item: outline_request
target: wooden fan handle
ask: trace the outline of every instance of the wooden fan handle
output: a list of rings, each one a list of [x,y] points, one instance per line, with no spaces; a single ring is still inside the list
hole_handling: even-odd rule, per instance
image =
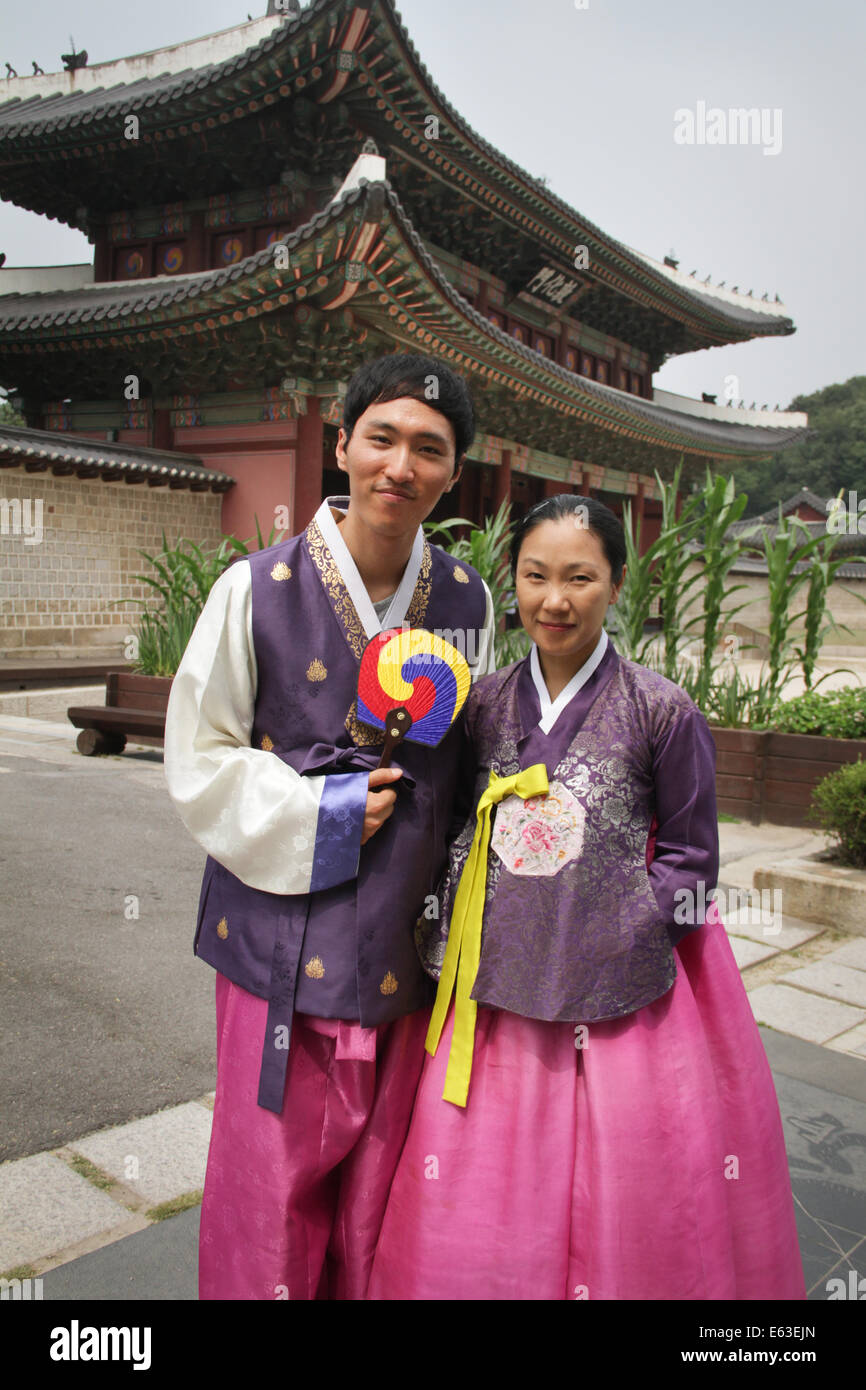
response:
[[[385,721],[385,741],[383,751],[378,764],[378,768],[389,767],[395,749],[405,736],[412,724],[412,719],[406,707],[396,707],[390,711]]]

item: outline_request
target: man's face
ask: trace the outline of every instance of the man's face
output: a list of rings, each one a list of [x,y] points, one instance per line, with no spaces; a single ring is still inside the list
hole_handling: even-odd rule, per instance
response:
[[[352,509],[358,521],[372,532],[393,539],[405,534],[414,535],[420,523],[429,515],[444,492],[450,491],[459,479],[461,468],[454,468],[456,443],[453,425],[441,412],[412,398],[406,397],[370,405],[358,419],[347,444],[345,430],[340,427],[336,452],[338,466],[348,474]]]

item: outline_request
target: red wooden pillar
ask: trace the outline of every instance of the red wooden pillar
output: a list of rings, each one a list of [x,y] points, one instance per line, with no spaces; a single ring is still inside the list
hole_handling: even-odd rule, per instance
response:
[[[320,398],[316,396],[307,396],[307,412],[297,417],[298,430],[293,484],[291,530],[292,535],[299,534],[309,523],[322,501],[323,473],[324,426],[320,411]]]
[[[207,243],[207,230],[205,225],[203,212],[193,212],[190,216],[190,223],[187,238],[187,263],[185,269],[190,273],[202,271],[208,268]]]
[[[543,499],[545,499],[557,496],[563,491],[563,485],[561,481],[550,479],[544,479]]]
[[[105,228],[101,228],[97,236],[94,246],[94,282],[98,283],[110,280],[111,270],[112,248]]]
[[[555,359],[561,366],[566,366],[566,356],[569,344],[568,335],[568,323],[567,319],[563,319],[560,323],[555,355]]]
[[[483,524],[482,505],[480,497],[481,470],[467,461],[464,465],[458,490],[458,514],[462,517],[477,524]]]
[[[173,432],[171,424],[171,411],[166,408],[153,408],[152,413],[151,443],[150,447],[159,450],[171,451],[173,447]]]
[[[494,473],[494,488],[492,501],[493,513],[496,514],[504,501],[511,501],[511,450],[503,450],[501,463]]]

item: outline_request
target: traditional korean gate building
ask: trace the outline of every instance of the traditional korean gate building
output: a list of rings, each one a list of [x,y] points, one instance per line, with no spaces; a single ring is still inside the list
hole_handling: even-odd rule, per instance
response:
[[[620,512],[629,498],[648,542],[659,530],[653,470],[668,478],[682,455],[687,478],[772,454],[801,435],[807,417],[698,402],[652,389],[653,374],[671,355],[795,330],[782,307],[704,284],[615,241],[477,135],[434,85],[390,0],[316,0],[294,16],[275,13],[196,41],[99,66],[0,82],[0,197],[85,231],[94,247],[93,265],[0,270],[0,380],[26,418],[27,429],[0,427],[5,554],[13,591],[0,612],[0,655],[117,653],[129,620],[105,601],[141,592],[129,577],[142,565],[136,549],[158,547],[161,531],[206,541],[280,524],[299,531],[325,494],[345,490],[333,456],[345,385],[358,363],[382,351],[421,351],[441,356],[468,378],[478,407],[479,430],[457,498],[446,497],[438,514],[482,519],[509,497],[517,514],[546,494],[573,490],[599,497]],[[9,522],[44,501],[40,544]],[[55,595],[44,592],[46,571],[62,567]]]

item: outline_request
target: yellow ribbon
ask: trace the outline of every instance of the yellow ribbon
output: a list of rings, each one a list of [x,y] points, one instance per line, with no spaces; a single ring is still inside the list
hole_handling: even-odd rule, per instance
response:
[[[523,798],[548,794],[548,772],[544,763],[538,763],[514,775],[501,778],[491,770],[489,783],[478,804],[476,830],[455,896],[445,956],[425,1045],[431,1055],[435,1056],[456,982],[455,1019],[443,1098],[465,1107],[471,1074],[477,1004],[470,996],[479,969],[492,806],[513,793]]]

